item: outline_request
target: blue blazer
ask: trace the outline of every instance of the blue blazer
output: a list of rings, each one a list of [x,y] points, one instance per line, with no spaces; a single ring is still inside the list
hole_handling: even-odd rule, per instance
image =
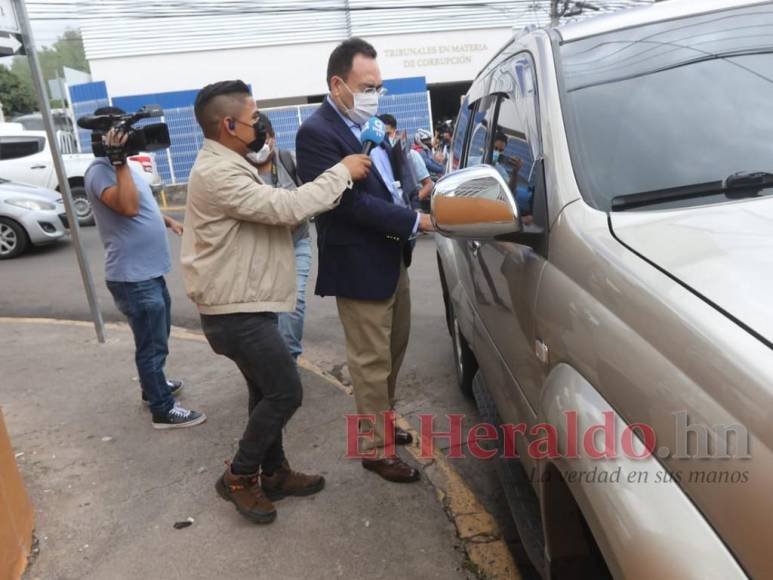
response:
[[[315,294],[322,296],[336,296],[365,300],[381,300],[391,297],[396,290],[402,260],[409,267],[413,248],[409,242],[416,220],[416,211],[395,204],[383,179],[373,165],[367,178],[354,184],[353,188],[345,192],[338,207],[317,217],[319,261]],[[326,99],[317,111],[301,125],[296,137],[297,173],[303,182],[309,182],[350,154],[362,152],[362,145]]]

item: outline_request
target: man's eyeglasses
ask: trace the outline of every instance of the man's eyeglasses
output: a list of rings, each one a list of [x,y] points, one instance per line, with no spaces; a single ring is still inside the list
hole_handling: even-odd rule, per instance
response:
[[[384,96],[388,91],[385,87],[368,87],[360,91],[366,95],[373,95]]]

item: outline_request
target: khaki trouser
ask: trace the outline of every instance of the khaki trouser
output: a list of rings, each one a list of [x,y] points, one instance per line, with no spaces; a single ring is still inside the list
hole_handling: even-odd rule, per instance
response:
[[[374,440],[363,439],[360,450],[384,447],[384,423],[382,413],[394,407],[397,377],[409,342],[411,313],[410,296],[410,284],[407,272],[403,264],[395,293],[389,299],[378,301],[359,300],[337,297],[337,307],[346,337],[347,360],[352,382],[358,414],[371,414],[377,416]],[[368,422],[363,422],[361,430],[369,430]]]

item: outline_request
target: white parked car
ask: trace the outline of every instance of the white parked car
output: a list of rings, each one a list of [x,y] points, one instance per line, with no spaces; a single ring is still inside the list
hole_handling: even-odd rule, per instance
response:
[[[42,245],[57,242],[67,235],[68,224],[61,193],[52,190],[0,179],[0,259],[9,259],[19,256],[32,245]]]
[[[27,131],[21,123],[0,123],[0,178],[38,186],[45,188],[58,190],[58,182],[53,164],[53,160],[45,131]],[[84,187],[84,177],[86,170],[94,159],[94,155],[77,153],[76,143],[71,133],[58,130],[57,135],[61,149],[78,219],[80,225],[94,225],[93,212]],[[149,153],[142,153],[129,157],[129,163],[142,174],[155,194],[161,191],[163,183],[159,175],[153,154]]]

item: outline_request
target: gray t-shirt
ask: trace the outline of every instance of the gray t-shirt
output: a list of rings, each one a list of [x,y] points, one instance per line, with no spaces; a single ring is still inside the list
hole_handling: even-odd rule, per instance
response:
[[[279,159],[278,149],[275,149],[273,155],[273,163],[277,170],[277,184],[274,183],[274,179],[271,172],[258,172],[264,183],[283,189],[295,190],[297,188],[296,184]],[[309,237],[309,225],[308,221],[304,221],[293,229],[293,242],[296,243],[300,240]]]
[[[96,224],[106,252],[105,276],[107,281],[116,282],[140,282],[162,276],[171,270],[171,262],[168,238],[162,214],[148,184],[134,168],[129,168],[139,195],[139,214],[133,217],[122,216],[103,203],[100,198],[105,190],[117,184],[117,180],[115,170],[107,158],[97,158],[87,170],[85,177],[85,187],[95,215]]]

